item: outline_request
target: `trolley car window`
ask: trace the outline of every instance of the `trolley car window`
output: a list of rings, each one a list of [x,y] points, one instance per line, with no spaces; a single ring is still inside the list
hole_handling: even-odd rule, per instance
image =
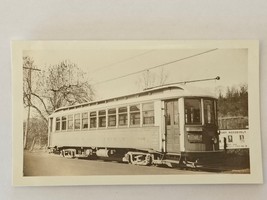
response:
[[[201,103],[200,99],[185,99],[185,123],[188,124],[200,124],[201,122]]]
[[[104,110],[100,110],[102,111],[99,111],[98,115],[99,113],[99,127],[106,127],[106,111]]]
[[[75,130],[80,129],[80,114],[75,114],[74,117],[74,128],[77,129]]]
[[[66,126],[67,120],[66,116],[62,116],[61,130],[66,130]]]
[[[56,120],[56,131],[59,131],[60,129],[60,117],[57,117]]]
[[[97,125],[96,120],[96,112],[91,112],[90,115],[90,128],[96,128],[96,123]]]
[[[152,103],[145,103],[147,104],[143,104],[142,110],[143,114],[143,124],[145,125],[150,124],[154,124],[154,104]]]
[[[69,115],[68,118],[68,130],[73,130],[73,115]]]
[[[172,102],[170,101],[171,102],[166,102],[166,125],[171,125],[171,114],[172,106]]]
[[[214,102],[213,100],[209,100],[205,99],[204,102],[204,117],[205,123],[210,124],[214,124],[215,122],[215,114],[214,110],[215,112]]]
[[[140,125],[140,105],[132,105],[134,106],[130,106],[130,125]]]
[[[118,109],[119,115],[119,126],[126,126],[128,124],[128,120],[127,107],[122,107]]]
[[[87,129],[88,127],[88,113],[83,113],[82,116],[82,127],[83,129]]]
[[[108,112],[108,125],[109,127],[113,127],[116,126],[116,109],[115,108],[113,109],[109,109]]]
[[[179,120],[178,107],[178,102],[177,100],[173,100],[171,101],[167,101],[166,104],[166,110],[165,114],[166,125],[178,125]]]

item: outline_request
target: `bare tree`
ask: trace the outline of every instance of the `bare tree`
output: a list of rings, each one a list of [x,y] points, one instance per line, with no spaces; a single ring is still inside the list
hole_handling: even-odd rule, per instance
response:
[[[162,67],[161,72],[159,76],[159,85],[161,85],[165,84],[168,78],[168,74],[165,73],[163,68]]]
[[[34,81],[32,81],[32,77],[26,72],[24,72],[24,98],[23,98],[25,107],[32,108],[37,112],[43,121],[47,124],[48,122],[47,117],[55,110],[61,107],[66,106],[72,105],[89,101],[93,100],[94,94],[93,89],[86,79],[85,74],[77,65],[67,60],[65,60],[56,65],[51,65],[45,70],[40,73],[33,75]],[[25,60],[23,67],[28,67],[29,63],[33,68],[34,62],[32,58],[27,57],[22,58]],[[25,132],[25,142],[27,136]]]
[[[26,125],[24,131],[24,148],[26,148],[27,141],[27,137],[30,129],[30,115],[32,104],[32,95],[34,88],[32,82],[32,71],[40,71],[38,68],[37,70],[35,64],[34,66],[34,61],[29,57],[23,57],[23,96],[23,100],[24,104],[27,109],[27,118]]]
[[[139,89],[144,89],[156,86],[160,86],[166,83],[166,82],[168,78],[168,74],[166,74],[163,68],[162,68],[160,72],[158,74],[154,72],[152,72],[148,70],[143,73],[139,78],[137,82]]]
[[[91,101],[94,96],[94,92],[92,87],[85,78],[85,73],[75,64],[67,60],[65,60],[58,64],[59,65],[50,66],[47,71],[43,72],[41,80],[43,80],[39,82],[39,87],[42,91],[39,93],[42,95],[34,95],[43,104],[43,108],[47,114],[51,114],[55,110],[63,106],[67,106],[81,103]]]

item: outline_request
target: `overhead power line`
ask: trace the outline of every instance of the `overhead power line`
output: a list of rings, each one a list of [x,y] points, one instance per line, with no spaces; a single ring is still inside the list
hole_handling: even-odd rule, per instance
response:
[[[117,77],[113,78],[103,81],[98,82],[94,84],[91,85],[96,85],[108,82],[122,78],[126,78],[125,77],[137,74],[143,72],[153,69],[168,65],[178,62],[188,59],[199,56],[205,54],[209,53],[218,49],[216,48],[214,49],[213,49],[199,53],[189,56],[182,58],[172,61],[158,65],[148,68],[134,72],[127,74]]]
[[[120,64],[133,59],[144,55],[149,53],[155,50],[148,50],[150,51],[146,51],[140,54],[135,55],[131,57],[129,57],[127,58],[114,63],[106,65],[90,72],[90,73],[94,73],[102,70],[113,66],[119,64]]]

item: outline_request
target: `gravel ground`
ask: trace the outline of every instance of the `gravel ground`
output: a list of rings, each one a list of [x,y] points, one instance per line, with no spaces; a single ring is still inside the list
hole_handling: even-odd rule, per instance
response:
[[[78,159],[74,159],[64,158],[54,154],[48,154],[47,152],[39,151],[32,151],[34,152],[24,151],[24,176],[67,176],[96,175],[153,175],[184,174],[208,174],[212,172],[192,171],[161,167],[151,166],[139,166],[116,162],[112,161],[92,160]]]

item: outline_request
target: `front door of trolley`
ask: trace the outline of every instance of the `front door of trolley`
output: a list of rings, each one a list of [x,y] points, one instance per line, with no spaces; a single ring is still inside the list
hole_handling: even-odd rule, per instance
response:
[[[174,99],[176,100],[171,100],[165,101],[165,121],[166,141],[166,152],[179,153],[180,151],[180,140],[179,125],[178,106],[178,99]]]

